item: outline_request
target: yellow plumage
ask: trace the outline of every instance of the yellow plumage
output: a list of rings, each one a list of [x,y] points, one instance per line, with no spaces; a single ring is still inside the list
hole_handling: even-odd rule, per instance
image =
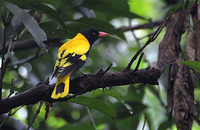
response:
[[[65,97],[68,93],[69,91],[69,87],[70,73],[68,75],[63,78],[62,78],[59,76],[58,75],[57,81],[55,87],[51,96],[51,98],[56,99]],[[59,83],[60,85],[60,83],[64,83],[65,84],[64,91],[64,92],[56,94],[56,90]]]
[[[65,43],[59,48],[56,63],[54,69],[53,75],[52,77],[56,76],[57,77],[57,81],[54,89],[52,93],[51,98],[56,99],[65,97],[69,92],[69,87],[70,75],[72,75],[78,71],[84,64],[89,54],[90,49],[93,44],[99,37],[107,36],[110,35],[104,32],[98,31],[94,29],[85,29],[79,33],[71,40]]]
[[[75,54],[82,55],[88,52],[88,51],[90,47],[89,41],[80,33],[78,33],[73,39],[67,42],[60,47],[59,52],[60,54],[63,50],[67,50],[65,51],[68,52],[64,55],[67,55],[67,53],[74,53]]]
[[[85,62],[87,58],[86,54],[87,54],[90,48],[90,45],[88,40],[80,33],[78,33],[73,39],[63,44],[59,49],[57,58],[56,63],[54,69],[54,75],[52,76],[58,76],[57,79],[57,81],[55,87],[51,96],[51,98],[56,99],[65,97],[68,94],[69,90],[70,73],[69,73],[66,75],[61,75],[64,74],[66,68],[68,67],[72,67],[72,65],[79,61],[84,63]],[[76,67],[75,64],[74,66]],[[58,88],[59,87],[61,88]]]

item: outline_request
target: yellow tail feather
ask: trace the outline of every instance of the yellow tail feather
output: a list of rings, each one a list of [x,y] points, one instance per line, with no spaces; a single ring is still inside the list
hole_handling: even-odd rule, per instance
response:
[[[65,97],[68,93],[69,91],[69,86],[70,76],[70,72],[68,75],[63,78],[60,77],[62,76],[58,76],[57,79],[57,81],[51,96],[51,98],[56,99]],[[58,92],[58,89],[61,89],[57,87],[61,87],[61,84],[65,85],[64,86],[64,91],[60,92]]]

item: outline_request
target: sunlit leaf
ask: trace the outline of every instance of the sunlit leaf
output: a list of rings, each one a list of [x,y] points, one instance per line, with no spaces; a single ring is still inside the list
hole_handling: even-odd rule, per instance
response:
[[[155,4],[155,2],[154,1],[146,0],[129,0],[128,2],[130,9],[131,12],[140,16],[147,18],[154,18],[158,17],[159,14],[160,16],[160,12],[157,11],[153,5]],[[160,4],[161,5],[162,3],[158,1],[157,2],[156,0],[156,4]],[[159,5],[157,8],[160,7]]]
[[[91,97],[95,97],[99,96],[108,95],[116,99],[121,103],[128,109],[130,114],[133,114],[133,108],[123,100],[122,99],[121,95],[114,91],[108,90],[104,90],[104,91],[100,89],[96,89],[98,90],[93,91],[90,96]]]
[[[14,14],[14,16],[15,16],[20,20],[21,20],[25,27],[31,34],[35,40],[38,45],[39,46],[47,52],[47,51],[43,42],[47,40],[46,34],[39,26],[36,20],[28,13],[24,10],[13,4],[8,2],[5,2],[4,5],[8,10]]]
[[[196,61],[183,61],[179,62],[175,62],[178,63],[184,64],[193,69],[200,73],[200,62]]]
[[[200,88],[195,88],[194,91],[194,95],[195,97],[194,96],[195,101],[196,101],[200,102]]]
[[[86,97],[80,96],[69,100],[68,102],[76,103],[84,106],[88,106],[88,107],[99,111],[107,115],[107,116],[111,116],[109,117],[114,118],[116,115],[115,111],[110,107],[101,101],[95,98],[91,97]]]

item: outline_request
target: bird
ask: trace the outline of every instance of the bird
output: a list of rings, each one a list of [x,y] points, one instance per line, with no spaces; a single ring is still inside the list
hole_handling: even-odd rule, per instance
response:
[[[79,32],[74,38],[68,41],[61,46],[58,51],[57,59],[55,64],[52,79],[53,77],[57,77],[57,79],[56,84],[53,91],[51,95],[51,98],[56,99],[66,97],[69,92],[69,88],[70,76],[72,76],[74,74],[85,64],[86,60],[88,57],[92,46],[97,39],[101,37],[108,36],[109,34],[105,32],[99,31],[95,29],[91,28],[89,28]]]

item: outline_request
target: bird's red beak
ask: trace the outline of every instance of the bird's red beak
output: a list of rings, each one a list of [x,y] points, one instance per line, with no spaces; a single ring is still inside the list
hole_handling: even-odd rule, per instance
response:
[[[99,37],[107,36],[111,35],[110,34],[103,32],[99,31]]]

